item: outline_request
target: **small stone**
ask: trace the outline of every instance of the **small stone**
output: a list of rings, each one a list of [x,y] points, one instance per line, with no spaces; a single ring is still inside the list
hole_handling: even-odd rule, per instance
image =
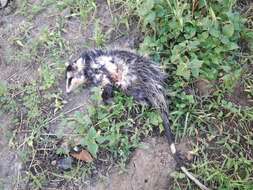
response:
[[[50,163],[55,166],[57,163],[57,162],[58,161],[54,160]]]
[[[81,149],[77,146],[76,146],[72,149],[76,152],[79,152],[80,150]]]
[[[58,166],[59,168],[64,170],[68,170],[72,168],[73,159],[70,157],[66,157],[64,158],[59,160],[58,162]]]

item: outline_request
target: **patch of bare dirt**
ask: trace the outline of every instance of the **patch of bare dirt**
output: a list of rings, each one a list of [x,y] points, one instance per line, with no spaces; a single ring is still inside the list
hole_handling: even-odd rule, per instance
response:
[[[253,101],[252,96],[249,95],[245,90],[245,86],[243,82],[243,78],[245,76],[242,76],[242,78],[239,80],[231,93],[227,95],[227,99],[237,105],[245,107],[249,107],[253,106]],[[247,72],[251,75],[253,75],[253,66],[252,64],[248,64],[246,68]]]
[[[89,188],[89,190],[130,190],[166,190],[172,188],[169,186],[171,178],[169,177],[171,173],[175,170],[175,161],[171,155],[169,147],[167,142],[164,137],[155,137],[153,138],[148,138],[144,140],[144,149],[140,148],[134,151],[133,155],[127,167],[126,172],[122,173],[121,174],[120,170],[114,169],[104,180]],[[187,142],[186,141],[178,145],[179,150],[184,154],[189,150],[187,147]]]
[[[99,183],[93,187],[90,188],[90,190],[106,190],[104,189],[113,190],[119,190],[117,189],[126,190],[162,190],[169,189],[169,174],[174,170],[175,164],[174,160],[171,156],[169,147],[167,143],[164,138],[148,138],[145,142],[146,149],[138,149],[134,152],[130,162],[127,168],[126,172],[121,174],[118,170],[114,170],[111,175],[106,178],[105,181]]]
[[[232,93],[228,96],[228,100],[229,100],[235,104],[238,105],[243,106],[245,106],[243,107],[248,106],[248,107],[253,106],[253,101],[248,97],[246,91],[245,93],[243,85],[239,82],[235,87]]]
[[[70,117],[77,111],[85,112],[86,111],[86,107],[90,104],[89,100],[90,94],[89,90],[81,90],[83,91],[74,92],[71,94],[67,94],[65,93],[63,98],[66,103],[60,114],[63,114],[68,116],[69,117]],[[74,131],[73,127],[62,126],[60,121],[59,121],[61,117],[57,117],[61,115],[57,115],[50,123],[49,127],[48,128],[49,133],[53,133],[54,134],[58,132],[56,131],[62,130],[63,135],[70,134]],[[61,85],[62,92],[63,91],[65,91],[65,85]]]
[[[154,190],[166,190],[171,189],[169,185],[171,178],[168,176],[174,171],[176,163],[171,155],[169,147],[167,142],[164,137],[156,137],[152,138],[146,138],[143,144],[145,148],[140,148],[135,150],[129,163],[124,173],[121,169],[114,168],[105,176],[101,177],[100,180],[89,185],[85,184],[76,189],[91,190]],[[187,147],[187,142],[183,142],[178,146],[183,153],[189,150]],[[65,190],[65,186],[61,189]]]
[[[26,66],[20,65],[10,65],[8,66],[4,64],[0,64],[0,68],[1,72],[0,76],[0,80],[4,81],[10,84],[14,84],[21,85],[24,83],[28,83],[37,78],[38,74],[36,73],[36,69],[31,65]]]
[[[196,87],[197,92],[196,92],[198,96],[202,97],[206,97],[211,95],[214,91],[214,88],[212,83],[207,80],[201,79],[200,79],[194,82],[195,89]]]
[[[17,185],[20,172],[22,165],[22,163],[17,154],[15,150],[9,148],[9,144],[8,133],[10,133],[11,125],[11,117],[5,114],[0,114],[0,165],[0,190],[2,186],[4,190],[5,189],[7,190],[14,189],[15,189],[16,185]]]

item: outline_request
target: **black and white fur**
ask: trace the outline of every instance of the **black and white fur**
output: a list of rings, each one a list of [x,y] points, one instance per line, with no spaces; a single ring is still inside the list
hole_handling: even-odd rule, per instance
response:
[[[82,84],[89,84],[95,86],[101,86],[103,89],[102,96],[105,101],[112,96],[114,86],[128,95],[133,97],[135,101],[146,103],[155,108],[160,112],[162,118],[166,136],[172,153],[177,163],[183,172],[201,188],[199,189],[207,190],[208,188],[199,182],[192,174],[187,171],[177,153],[173,138],[173,135],[170,128],[168,107],[166,102],[165,87],[165,83],[166,75],[157,64],[154,63],[149,59],[129,51],[121,50],[90,50],[84,52],[78,59],[73,62],[66,64],[66,93],[70,92]]]

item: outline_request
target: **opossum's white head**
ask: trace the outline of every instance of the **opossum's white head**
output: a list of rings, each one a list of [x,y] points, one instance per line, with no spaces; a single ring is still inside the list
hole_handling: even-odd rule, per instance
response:
[[[85,61],[83,58],[79,58],[77,61],[70,63],[66,63],[66,92],[69,93],[75,89],[79,86],[86,83],[87,81],[84,74],[85,65]]]

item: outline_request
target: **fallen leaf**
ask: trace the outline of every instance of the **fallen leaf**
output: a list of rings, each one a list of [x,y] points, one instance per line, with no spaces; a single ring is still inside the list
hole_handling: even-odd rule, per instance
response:
[[[88,151],[84,150],[83,150],[78,153],[70,153],[70,155],[78,160],[80,160],[88,162],[92,162],[93,160],[93,159]]]

